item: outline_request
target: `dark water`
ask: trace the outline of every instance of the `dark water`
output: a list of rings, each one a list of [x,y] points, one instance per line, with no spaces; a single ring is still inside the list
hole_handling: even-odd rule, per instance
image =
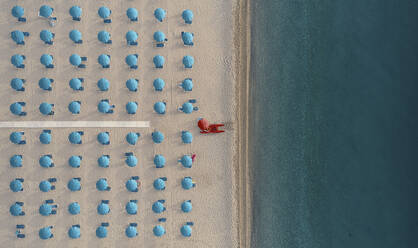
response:
[[[252,74],[251,107],[253,111],[250,136],[253,170],[254,196],[253,223],[253,247],[366,248],[389,248],[418,247],[418,11],[418,1],[388,0],[252,0]]]

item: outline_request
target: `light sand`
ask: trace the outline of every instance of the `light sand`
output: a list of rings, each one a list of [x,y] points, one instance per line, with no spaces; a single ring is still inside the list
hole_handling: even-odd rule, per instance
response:
[[[41,145],[38,138],[41,130],[25,130],[28,144],[24,146],[13,145],[7,140],[12,129],[0,130],[1,150],[3,165],[0,169],[1,225],[0,238],[4,247],[113,247],[238,247],[238,217],[237,184],[234,170],[237,129],[236,113],[239,109],[235,100],[237,87],[235,70],[233,29],[235,19],[232,12],[237,0],[191,1],[187,0],[77,1],[64,0],[19,2],[8,0],[3,3],[0,18],[0,53],[2,57],[0,66],[3,82],[0,86],[1,121],[37,120],[120,120],[151,121],[151,128],[125,129],[119,128],[97,129],[52,129],[53,140],[51,145]],[[228,123],[228,131],[224,134],[203,136],[198,133],[196,122],[198,117],[204,117],[211,121]],[[46,3],[55,8],[58,24],[51,28],[46,21],[37,17],[39,7]],[[59,206],[57,216],[41,217],[37,210],[42,201],[52,197]],[[14,101],[26,101],[28,116],[20,118],[10,115],[9,106]],[[107,97],[116,106],[115,115],[104,115],[97,112],[97,102]],[[10,31],[16,29],[32,33],[24,46],[16,46],[10,38]],[[87,69],[74,69],[67,60],[73,52],[88,57]],[[50,177],[58,177],[57,190],[47,193],[39,192],[38,182]],[[17,23],[11,18],[10,9],[16,4],[23,6],[28,20],[26,24]],[[135,174],[141,177],[142,187],[138,193],[128,193],[124,185],[127,179]],[[197,99],[198,112],[188,115],[177,112],[176,108],[189,99]],[[165,48],[154,48],[151,35],[158,30],[164,31],[169,40]],[[191,169],[182,168],[176,161],[180,156],[196,152],[198,158]],[[75,93],[68,87],[68,81],[73,77],[85,77],[85,92]],[[25,217],[13,217],[8,212],[10,205],[16,201],[25,201]],[[10,63],[10,56],[16,53],[26,54],[26,69],[16,70]],[[103,24],[97,14],[97,9],[104,4],[112,10],[112,24]],[[45,46],[39,38],[39,32],[43,29],[48,29],[56,34],[54,46]],[[43,117],[38,110],[38,105],[44,101],[55,103],[55,116]],[[41,154],[52,154],[57,167],[43,170],[37,161]],[[75,130],[84,130],[83,145],[77,146],[68,144],[68,133]],[[127,30],[136,30],[140,35],[138,47],[127,47],[124,38]],[[9,81],[14,77],[21,77],[27,80],[25,93],[12,91]],[[160,217],[168,218],[164,226],[168,232],[161,238],[154,237],[152,229]],[[38,79],[44,76],[54,78],[53,92],[42,92],[38,86]],[[195,47],[183,47],[180,36],[181,31],[192,31],[195,35]],[[38,62],[42,53],[51,53],[54,57],[55,69],[47,70]],[[9,182],[18,176],[25,179],[24,192],[12,193],[9,189]],[[83,7],[82,23],[71,21],[68,10],[73,4]],[[84,45],[75,45],[68,39],[68,32],[75,27],[83,33]],[[124,61],[125,55],[139,53],[139,70],[129,70]],[[66,186],[71,177],[82,177],[82,192],[70,193]],[[126,202],[137,198],[139,205],[139,215],[129,217],[124,210]],[[95,235],[95,230],[101,222],[110,222],[108,239],[99,240]],[[38,239],[39,228],[53,224],[54,239],[45,241]],[[152,186],[153,179],[165,175],[168,179],[167,190],[160,192],[155,191]],[[109,131],[111,135],[111,146],[101,146],[95,141],[98,131]],[[82,100],[82,113],[77,116],[70,116],[67,107],[71,100]],[[138,167],[130,168],[124,164],[123,153],[133,151],[139,160]],[[130,131],[138,131],[142,135],[137,146],[127,146],[124,136]],[[97,56],[103,52],[111,55],[111,69],[102,70],[97,62]],[[98,216],[96,206],[103,199],[110,200],[111,214],[104,216]],[[139,237],[128,239],[123,231],[130,222],[138,222]],[[8,161],[13,154],[24,154],[24,168],[10,168]],[[195,87],[192,92],[185,93],[176,86],[186,77],[192,77]],[[167,114],[159,117],[152,109],[154,101],[167,100]],[[95,187],[96,180],[105,176],[113,189],[109,192],[98,192]],[[136,93],[129,93],[124,82],[131,77],[140,79],[140,90]],[[66,233],[72,224],[81,224],[82,235],[80,239],[71,240]],[[165,198],[167,211],[162,214],[154,214],[151,209],[152,202]],[[194,221],[192,238],[185,238],[180,235],[180,227],[187,221]],[[111,32],[113,45],[103,45],[96,39],[99,30]],[[128,116],[124,110],[126,102],[133,100],[139,102],[139,112],[133,116]],[[180,181],[185,176],[192,176],[197,184],[196,188],[186,191],[181,188]],[[139,10],[139,24],[127,22],[126,11],[129,6]],[[181,13],[186,8],[193,10],[195,17],[193,25],[186,25],[182,22]],[[82,167],[78,169],[69,168],[67,160],[72,155],[83,155]],[[97,158],[102,154],[111,155],[111,168],[103,169],[97,166]],[[166,168],[156,169],[152,163],[154,154],[163,154],[167,161]],[[167,19],[161,24],[153,18],[153,12],[158,6],[167,10]],[[182,130],[190,130],[195,137],[191,145],[181,144],[180,134]],[[98,92],[96,84],[101,77],[106,77],[111,83],[109,92]],[[185,70],[180,62],[184,55],[194,55],[195,63],[193,69]],[[152,58],[158,54],[165,56],[166,62],[164,69],[158,70],[153,67]],[[82,208],[80,215],[70,216],[66,207],[73,201],[78,201]],[[152,81],[158,77],[164,78],[166,86],[163,92],[153,92]],[[162,144],[152,144],[151,133],[155,129],[163,132],[166,138]],[[18,240],[14,235],[16,224],[26,224],[25,239]],[[180,202],[191,199],[193,204],[192,213],[181,213]]]

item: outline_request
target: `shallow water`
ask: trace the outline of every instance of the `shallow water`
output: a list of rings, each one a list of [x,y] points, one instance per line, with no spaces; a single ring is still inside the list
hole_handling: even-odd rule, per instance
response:
[[[418,159],[415,155],[418,150],[418,35],[418,2],[388,0],[370,1],[252,0],[252,62],[250,143],[253,168],[254,201],[253,216],[253,247],[340,247],[415,247],[418,242]]]

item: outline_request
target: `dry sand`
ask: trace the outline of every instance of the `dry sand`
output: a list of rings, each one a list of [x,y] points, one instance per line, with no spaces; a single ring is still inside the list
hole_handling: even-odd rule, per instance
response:
[[[1,56],[0,67],[3,82],[0,86],[0,121],[33,120],[124,120],[151,121],[151,128],[125,129],[76,129],[85,131],[82,145],[70,145],[67,136],[73,129],[52,129],[53,140],[51,145],[41,145],[38,138],[41,130],[37,129],[25,130],[28,145],[20,146],[11,144],[8,139],[11,129],[0,130],[1,150],[3,165],[0,169],[1,225],[0,238],[4,247],[238,247],[238,214],[237,185],[234,166],[239,159],[233,155],[236,151],[237,121],[236,82],[233,33],[235,20],[233,13],[237,0],[191,0],[71,1],[64,0],[46,1],[37,0],[21,2],[4,0],[0,16],[0,52]],[[200,135],[195,123],[199,117],[204,117],[213,122],[224,122],[228,124],[226,133],[217,135]],[[51,28],[45,20],[37,17],[38,8],[44,3],[53,6],[59,23]],[[43,200],[53,198],[59,206],[57,216],[42,217],[37,211]],[[67,60],[73,52],[88,57],[87,69],[74,69]],[[97,113],[97,103],[106,97],[116,106],[114,115],[105,115]],[[16,101],[26,101],[27,117],[14,117],[9,111],[9,105]],[[189,99],[197,99],[198,112],[188,115],[177,112],[177,107]],[[143,185],[138,193],[128,193],[124,185],[127,179],[135,175],[140,176]],[[10,32],[15,29],[30,32],[25,46],[17,46],[10,38]],[[16,4],[23,6],[28,20],[26,24],[18,23],[11,17],[10,10]],[[158,30],[165,32],[169,40],[165,48],[154,48],[151,35]],[[176,161],[180,156],[196,152],[198,158],[191,169],[182,168]],[[39,182],[50,177],[57,177],[56,190],[48,193],[41,193],[38,187]],[[14,217],[9,214],[9,206],[16,201],[24,201],[26,216]],[[67,84],[72,77],[85,77],[84,92],[74,93]],[[166,217],[166,235],[157,239],[151,231],[160,217]],[[39,38],[39,32],[43,29],[48,29],[56,34],[54,46],[44,45]],[[97,9],[104,4],[112,10],[112,24],[104,24],[98,16]],[[15,69],[10,63],[10,58],[15,52],[27,56],[25,69]],[[124,38],[127,30],[135,30],[139,35],[139,47],[127,47]],[[55,116],[43,117],[38,110],[39,103],[44,102],[55,103]],[[25,93],[12,91],[10,81],[14,76],[27,79]],[[39,167],[38,158],[44,154],[52,154],[57,167],[49,169]],[[180,35],[181,31],[192,31],[195,35],[195,47],[183,47]],[[54,57],[55,69],[47,70],[40,64],[39,59],[42,53],[51,53]],[[125,55],[139,53],[139,70],[129,70],[124,61]],[[44,76],[54,78],[53,92],[40,91],[37,81]],[[18,176],[25,179],[23,192],[13,193],[9,190],[9,182]],[[70,193],[66,185],[71,177],[82,177],[82,191]],[[110,222],[108,238],[100,240],[95,236],[95,230],[101,222]],[[130,199],[138,199],[139,215],[128,216],[123,208]],[[80,5],[83,10],[81,23],[71,21],[68,11],[72,5]],[[161,175],[168,178],[167,190],[160,192],[153,190],[152,181]],[[67,107],[71,100],[82,100],[82,113],[77,116],[70,116]],[[68,34],[71,29],[79,29],[83,35],[84,45],[75,45],[69,40]],[[130,222],[138,222],[139,236],[129,240],[123,232]],[[111,54],[111,69],[104,70],[97,64],[97,56],[102,53]],[[44,241],[38,237],[39,228],[53,224],[54,238]],[[103,199],[110,200],[111,213],[105,216],[98,216],[96,206]],[[111,135],[111,146],[102,146],[97,143],[96,136],[99,131],[109,131]],[[14,154],[24,154],[24,168],[10,168],[8,160]],[[94,182],[105,176],[113,189],[109,192],[97,192]],[[123,153],[133,151],[139,160],[136,168],[130,168],[125,165]],[[140,90],[136,93],[127,92],[125,81],[131,77],[140,79]],[[186,77],[192,77],[195,86],[192,92],[186,93],[176,86]],[[135,146],[128,146],[124,136],[130,131],[141,132],[140,142]],[[153,104],[160,100],[167,100],[167,114],[161,117],[153,112]],[[97,34],[102,29],[112,34],[113,45],[105,45],[98,43]],[[151,209],[152,202],[165,198],[167,211],[162,214],[154,214]],[[82,237],[73,241],[66,235],[72,224],[81,224]],[[194,221],[192,238],[185,238],[180,235],[180,227],[187,221]],[[196,188],[186,191],[181,188],[180,181],[185,176],[192,176],[197,184]],[[180,17],[183,9],[190,9],[196,14],[192,25],[185,25]],[[67,160],[72,155],[83,155],[82,168],[75,169],[68,166]],[[125,12],[130,6],[139,10],[139,23],[129,23]],[[111,156],[111,167],[106,169],[97,167],[97,158],[104,153]],[[133,116],[126,115],[125,104],[129,101],[139,102],[139,112]],[[104,76],[112,83],[108,92],[99,92],[95,83]],[[159,53],[167,59],[163,70],[153,68],[152,58]],[[157,170],[153,164],[154,154],[163,154],[167,161],[165,168]],[[158,6],[167,10],[167,19],[160,24],[153,16],[153,12]],[[78,201],[81,206],[81,214],[72,217],[67,210],[68,203]],[[194,55],[195,63],[193,69],[183,69],[181,61],[184,55]],[[181,144],[181,130],[190,130],[194,136],[193,144]],[[154,92],[152,82],[159,76],[167,82],[163,92]],[[165,139],[162,144],[152,144],[151,134],[155,129],[164,133]],[[15,224],[26,224],[25,239],[15,239]],[[185,200],[192,200],[193,210],[188,214],[180,212],[180,204]]]

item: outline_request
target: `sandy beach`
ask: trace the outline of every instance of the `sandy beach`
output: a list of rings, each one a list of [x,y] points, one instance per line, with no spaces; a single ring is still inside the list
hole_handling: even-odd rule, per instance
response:
[[[245,115],[238,99],[241,82],[246,76],[237,72],[242,67],[236,57],[244,58],[243,50],[236,50],[244,44],[238,42],[244,30],[237,30],[238,14],[247,6],[235,0],[190,1],[186,0],[126,1],[43,1],[19,2],[6,0],[0,14],[1,44],[0,70],[4,81],[0,86],[1,121],[150,121],[150,128],[76,128],[52,129],[52,143],[46,146],[39,142],[40,129],[0,129],[0,153],[3,157],[3,165],[0,170],[1,207],[0,211],[2,247],[233,247],[246,247],[242,237],[248,237],[249,225],[241,225],[244,230],[238,228],[239,223],[248,223],[248,205],[239,200],[239,196],[247,195],[245,176],[247,172],[238,166],[245,161],[245,151],[240,140],[245,125],[238,125]],[[227,132],[215,135],[200,135],[196,124],[199,117],[203,117],[214,123],[225,123]],[[51,27],[46,20],[36,16],[42,3],[54,7],[54,14],[58,19],[56,26]],[[54,199],[59,208],[56,215],[44,217],[38,213],[39,206],[47,199]],[[75,69],[67,60],[73,52],[88,57],[86,69]],[[26,102],[27,117],[17,117],[10,113],[9,105],[18,101]],[[105,115],[97,112],[97,105],[104,98],[116,105],[114,114]],[[189,115],[177,111],[178,107],[190,99],[196,99],[199,110]],[[39,191],[39,182],[51,177],[57,177],[56,190],[46,193]],[[17,46],[9,36],[14,29],[31,33],[25,40],[26,45]],[[26,145],[18,146],[8,141],[11,131],[25,131]],[[141,187],[138,193],[127,192],[125,182],[132,176],[140,176]],[[10,14],[11,8],[17,4],[25,8],[26,23],[19,23]],[[112,24],[104,24],[96,13],[102,5],[112,10]],[[153,33],[158,30],[163,31],[169,39],[164,48],[155,48]],[[83,77],[85,91],[75,93],[67,84],[72,77]],[[38,35],[43,28],[55,33],[54,45],[50,46],[43,44]],[[16,69],[9,62],[13,53],[26,55],[25,69]],[[15,201],[24,201],[25,216],[13,217],[8,210]],[[196,153],[196,160],[190,169],[183,168],[177,161],[182,155]],[[126,46],[125,34],[129,29],[139,33],[139,46]],[[55,69],[47,69],[39,63],[39,58],[43,53],[53,54]],[[42,102],[54,103],[55,116],[43,116],[37,109]],[[82,191],[70,193],[66,183],[74,177],[82,177]],[[94,231],[103,222],[110,222],[108,238],[98,240]],[[139,54],[139,70],[131,70],[125,63],[126,54]],[[83,145],[71,145],[68,140],[69,132],[84,131]],[[14,91],[10,86],[10,80],[16,77],[26,79],[25,92]],[[68,11],[74,4],[84,9],[80,23],[72,21]],[[40,167],[38,161],[43,154],[51,154],[56,167],[45,169]],[[67,36],[71,29],[81,30],[84,43],[76,46]],[[42,91],[37,82],[42,77],[54,78],[53,91]],[[195,38],[193,47],[184,47],[181,38],[181,31],[193,32]],[[156,238],[152,231],[154,226],[159,224],[158,218],[168,218],[164,224],[166,235]],[[23,192],[13,193],[9,188],[9,183],[16,178],[24,178]],[[82,102],[81,114],[72,116],[66,107],[74,99]],[[97,134],[103,131],[110,132],[111,145],[102,147],[96,140]],[[53,225],[53,239],[41,240],[38,235],[39,228]],[[98,55],[103,53],[111,55],[111,67],[103,70],[97,62]],[[94,185],[99,178],[107,178],[112,190],[108,192],[99,192]],[[101,200],[110,200],[111,213],[99,216],[96,209]],[[74,223],[81,225],[81,238],[71,240],[66,232]],[[127,215],[124,205],[130,200],[138,200],[138,215]],[[139,78],[139,92],[129,92],[124,84],[128,78]],[[138,159],[138,166],[131,168],[125,164],[124,152],[133,152]],[[125,236],[125,228],[132,222],[138,223],[138,236],[130,239]],[[181,237],[180,227],[188,221],[194,222],[192,237]],[[195,16],[192,25],[185,25],[180,15],[184,9],[191,9]],[[159,116],[152,110],[156,101],[166,101],[168,113]],[[100,44],[96,34],[103,29],[110,33],[113,44]],[[192,92],[185,92],[177,85],[188,76],[193,79],[194,87]],[[10,168],[9,159],[14,154],[24,155],[22,168]],[[191,176],[197,184],[195,188],[187,191],[181,188],[181,178]],[[167,209],[163,214],[152,213],[152,203],[163,198]],[[126,144],[125,137],[128,132],[138,132],[142,135],[135,146]],[[67,165],[70,155],[83,155],[81,167],[76,169]],[[110,168],[98,168],[96,159],[103,154],[111,156]],[[124,105],[129,101],[136,101],[140,107],[135,115],[127,115]],[[167,161],[164,168],[156,169],[152,161],[155,154],[163,154]],[[166,191],[155,191],[153,181],[159,177],[167,177]],[[131,6],[139,11],[139,22],[129,22],[125,12]],[[160,24],[152,14],[157,7],[167,10],[167,18]],[[157,54],[164,56],[166,61],[163,69],[155,69],[152,59]],[[183,69],[182,58],[186,55],[194,56],[195,63],[192,69]],[[68,213],[68,204],[75,201],[81,205],[81,213],[73,216]],[[98,90],[97,81],[104,77],[110,81],[110,88],[106,93]],[[162,92],[154,91],[152,82],[159,77],[165,80],[166,86]],[[25,224],[26,239],[16,239],[15,224]],[[162,132],[166,139],[160,144],[154,144],[150,134],[156,130]],[[183,213],[179,207],[184,200],[191,200],[194,208],[190,213]],[[190,131],[194,137],[192,144],[181,143],[182,130]]]

